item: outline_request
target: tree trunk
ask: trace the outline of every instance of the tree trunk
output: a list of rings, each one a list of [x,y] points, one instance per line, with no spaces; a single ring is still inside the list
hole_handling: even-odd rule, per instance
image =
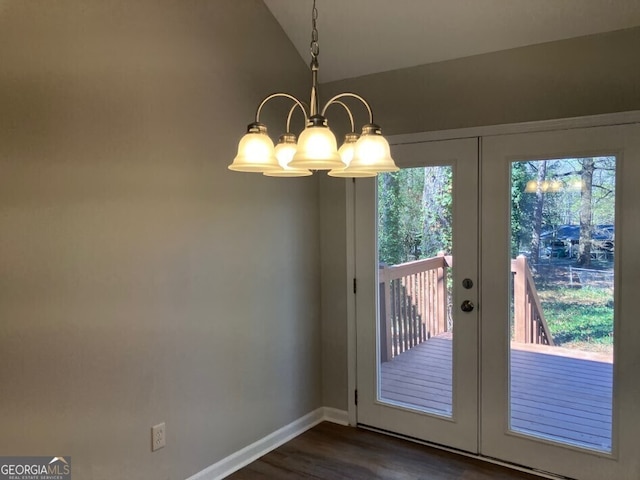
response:
[[[533,261],[537,263],[540,258],[540,237],[542,225],[542,218],[544,203],[544,197],[543,184],[546,180],[547,164],[547,160],[541,162],[538,170],[536,192],[536,199],[534,209],[533,235],[531,244],[532,256]]]
[[[388,264],[391,265],[402,263],[406,260],[404,252],[404,240],[401,226],[403,213],[401,204],[402,202],[401,196],[400,181],[397,174],[391,173],[383,176],[382,187],[383,191],[381,196],[384,200],[384,209],[380,219],[382,226],[381,238],[379,238],[381,255]]]
[[[422,205],[424,206],[425,220],[423,224],[422,239],[421,249],[423,254],[424,254],[428,257],[431,250],[431,230],[430,232],[431,223],[427,206],[431,205],[433,196],[432,189],[433,180],[430,174],[431,170],[432,169],[424,168],[424,172],[422,200]]]
[[[582,183],[580,209],[580,224],[579,253],[577,263],[580,266],[586,267],[590,266],[591,262],[592,232],[593,232],[592,217],[592,196],[593,176],[595,168],[595,163],[593,158],[586,158],[581,160],[582,166],[581,179]]]

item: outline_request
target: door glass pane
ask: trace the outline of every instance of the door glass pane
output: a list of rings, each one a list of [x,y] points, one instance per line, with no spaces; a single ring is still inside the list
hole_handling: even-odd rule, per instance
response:
[[[615,220],[616,157],[589,157],[513,162],[511,166],[511,283],[510,402],[510,428],[515,431],[553,441],[610,453],[612,446],[612,396],[613,372]]]
[[[453,174],[451,166],[405,168],[398,172],[382,174],[378,178],[378,255],[379,259],[378,364],[378,399],[383,402],[441,415],[452,416],[452,349],[453,327],[451,312],[452,216],[452,190]]]

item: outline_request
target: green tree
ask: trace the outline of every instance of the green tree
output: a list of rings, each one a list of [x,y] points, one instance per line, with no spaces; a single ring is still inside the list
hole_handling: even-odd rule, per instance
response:
[[[387,173],[378,176],[378,225],[379,261],[391,265],[405,262],[419,257],[424,218],[424,207],[421,200],[422,196],[424,179],[419,169],[404,169],[397,172]]]
[[[433,256],[442,250],[451,252],[452,227],[451,219],[452,207],[452,193],[451,189],[452,173],[451,167],[425,167],[404,169],[397,172],[378,175],[378,227],[379,261],[391,265]]]
[[[583,158],[514,162],[511,171],[512,184],[511,229],[512,249],[513,255],[530,249],[532,259],[536,259],[536,243],[539,250],[544,245],[541,236],[546,232],[556,232],[560,225],[581,225],[582,234],[579,243],[582,254],[578,260],[583,265],[589,265],[595,225],[614,225],[615,201],[615,157],[595,157]]]
[[[452,185],[452,168],[448,166],[424,167],[424,186],[422,200],[424,207],[424,230],[422,244],[422,257],[427,258],[435,256],[441,251],[452,253],[452,210],[453,206]]]
[[[512,165],[511,178],[512,176],[511,189],[511,243],[512,257],[519,255],[525,248],[529,248],[531,240],[531,236],[532,214],[534,206],[534,197],[526,191],[528,182],[531,182],[531,176],[530,169],[526,162],[514,162]]]

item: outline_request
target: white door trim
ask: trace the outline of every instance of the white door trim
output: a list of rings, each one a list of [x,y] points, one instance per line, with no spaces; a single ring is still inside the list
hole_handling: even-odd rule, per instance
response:
[[[388,137],[389,143],[393,145],[427,142],[440,140],[457,139],[473,137],[479,137],[548,131],[555,131],[582,128],[640,123],[640,110],[612,113],[580,117],[516,123],[474,127],[395,135]]]
[[[612,113],[579,117],[496,125],[394,135],[387,138],[390,144],[395,145],[443,140],[534,132],[563,130],[601,126],[607,126],[640,123],[640,110]],[[348,294],[347,317],[347,363],[348,377],[347,407],[349,422],[352,426],[357,424],[357,407],[354,400],[354,394],[357,383],[356,372],[357,367],[356,358],[356,321],[355,300],[353,292],[349,290]],[[355,270],[355,224],[354,220],[355,202],[355,197],[353,193],[353,182],[345,182],[346,193],[347,229],[346,241],[347,249],[347,284],[349,286]]]

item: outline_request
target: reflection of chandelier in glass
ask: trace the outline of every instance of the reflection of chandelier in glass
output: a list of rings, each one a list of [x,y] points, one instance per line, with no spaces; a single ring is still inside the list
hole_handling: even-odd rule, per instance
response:
[[[314,0],[312,11],[311,62],[312,82],[310,103],[307,111],[306,105],[295,97],[286,93],[275,93],[265,98],[258,107],[254,122],[248,125],[248,130],[239,143],[237,156],[228,168],[235,171],[263,173],[268,176],[278,176],[287,177],[312,175],[312,170],[329,170],[328,175],[338,177],[371,177],[380,172],[398,171],[398,168],[391,157],[389,145],[381,133],[380,127],[373,123],[373,115],[369,104],[359,95],[347,92],[339,94],[330,99],[320,111],[319,105],[318,88],[318,58],[319,54],[316,1]],[[261,110],[268,101],[278,97],[286,97],[294,102],[287,119],[286,130],[275,147],[267,132],[266,126],[259,121]],[[329,106],[338,104],[344,108],[350,120],[351,132],[347,133],[343,144],[338,151],[335,135],[329,128],[325,114]],[[353,98],[362,102],[368,111],[369,123],[363,126],[361,136],[354,132],[354,118],[348,106],[340,100],[346,98]],[[296,135],[290,132],[290,123],[292,115],[296,108],[300,108],[306,117],[306,126],[296,143]]]
[[[583,182],[580,180],[576,180],[566,184],[556,179],[552,180],[546,180],[539,182],[535,180],[531,180],[526,183],[525,192],[530,193],[535,193],[539,191],[543,193],[555,193],[562,190],[577,191],[581,191],[583,188]]]

